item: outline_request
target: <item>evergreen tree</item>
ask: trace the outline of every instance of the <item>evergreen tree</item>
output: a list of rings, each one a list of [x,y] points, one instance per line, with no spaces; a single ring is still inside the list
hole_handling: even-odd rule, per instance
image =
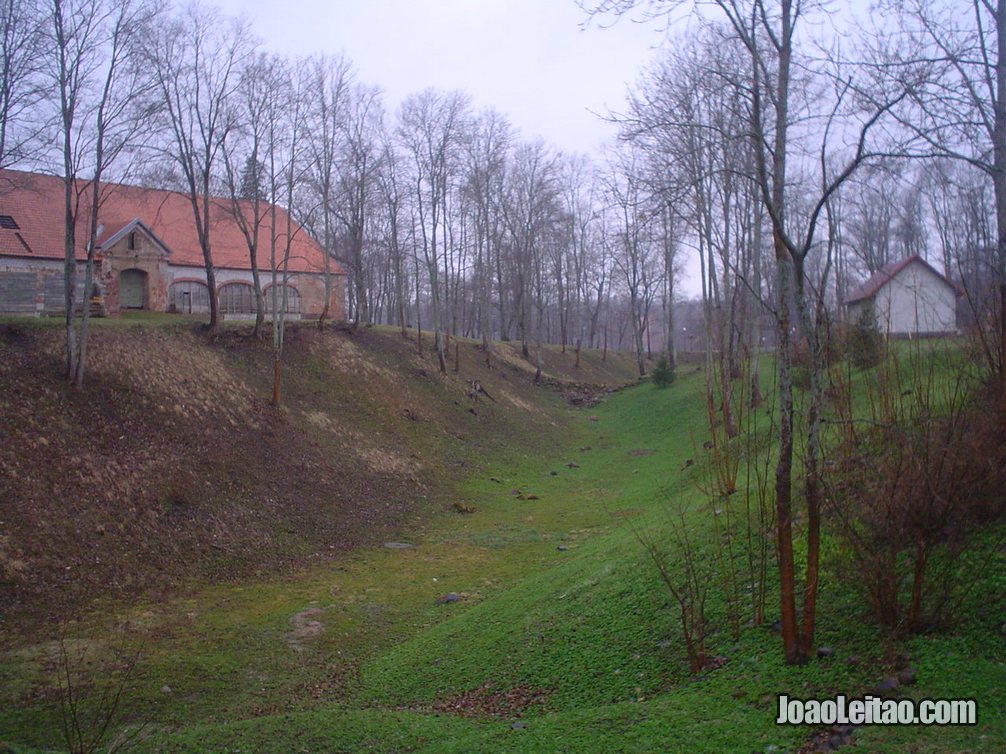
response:
[[[675,381],[675,372],[669,365],[668,357],[666,353],[662,353],[651,371],[651,378],[654,385],[659,388],[663,388],[668,386]]]

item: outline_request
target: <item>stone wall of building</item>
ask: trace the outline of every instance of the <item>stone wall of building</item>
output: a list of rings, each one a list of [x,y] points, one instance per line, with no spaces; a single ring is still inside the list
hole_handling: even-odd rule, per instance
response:
[[[63,262],[59,260],[4,257],[0,259],[0,315],[29,316],[59,315],[65,308],[64,275]],[[79,305],[83,300],[84,264],[77,264],[75,302]],[[99,274],[100,264],[95,274]]]
[[[169,295],[173,281],[188,281],[205,285],[205,268],[171,265],[160,248],[141,233],[137,233],[131,250],[128,238],[123,239],[95,263],[94,281],[103,304],[102,312],[112,317],[120,314],[120,282],[122,273],[128,270],[139,270],[145,274],[144,309],[167,312],[173,310]],[[59,315],[64,311],[63,264],[60,260],[4,257],[0,259],[0,315],[33,316]],[[300,312],[290,318],[316,319],[322,314],[325,302],[325,280],[323,275],[291,272],[287,282],[300,296]],[[344,275],[332,275],[329,319],[336,322],[345,318],[346,279]],[[253,284],[251,270],[217,269],[216,274],[217,290],[230,283]],[[79,307],[84,301],[84,263],[78,263],[77,268],[75,301]],[[261,273],[261,283],[266,296],[272,283],[272,273]],[[204,314],[209,307],[195,307],[192,314]],[[267,298],[267,313],[271,307]]]
[[[325,282],[324,275],[303,273],[289,273],[286,283],[300,294],[300,316],[306,319],[317,319],[324,309],[325,299]],[[328,318],[334,321],[344,320],[345,316],[345,292],[346,280],[344,275],[331,275],[331,294]],[[251,270],[215,269],[215,280],[218,292],[223,286],[234,283],[253,284],[253,276]],[[177,266],[168,264],[166,276],[169,282],[178,281],[197,281],[205,283],[206,279],[205,269],[185,266]],[[272,272],[260,272],[260,283],[266,297],[273,280]],[[282,275],[277,275],[277,281],[282,283]],[[266,304],[268,312],[270,305],[268,299]],[[164,311],[168,310],[165,303]]]

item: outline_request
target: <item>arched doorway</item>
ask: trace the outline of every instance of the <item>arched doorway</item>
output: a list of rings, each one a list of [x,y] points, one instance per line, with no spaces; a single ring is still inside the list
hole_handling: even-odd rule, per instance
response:
[[[264,294],[267,312],[271,315],[273,303],[273,296],[275,291],[276,301],[280,309],[287,314],[299,314],[301,310],[301,302],[300,295],[297,289],[292,286],[280,283],[274,286],[270,285],[265,289]],[[285,296],[285,309],[284,306],[284,294]]]
[[[139,269],[127,269],[120,272],[119,286],[120,309],[146,309],[147,272]]]
[[[169,287],[169,304],[168,311],[185,314],[203,314],[209,312],[209,290],[206,284],[200,281],[176,281]]]

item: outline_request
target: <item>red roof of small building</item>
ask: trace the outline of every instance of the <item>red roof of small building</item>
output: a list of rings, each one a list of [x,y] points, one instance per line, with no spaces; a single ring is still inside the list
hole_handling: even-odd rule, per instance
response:
[[[185,193],[104,182],[98,218],[100,244],[114,238],[127,226],[136,221],[169,251],[168,262],[173,265],[205,267],[189,198]],[[0,256],[52,259],[64,259],[64,185],[61,177],[0,169],[0,216],[11,216],[18,229],[0,228]],[[251,270],[247,244],[229,199],[213,199],[210,211],[210,243],[214,268]],[[292,221],[290,272],[324,273],[324,250],[301,225]],[[263,218],[259,229],[258,268],[263,271],[270,269],[270,205],[261,207]],[[79,217],[76,258],[85,259],[86,219],[91,197],[90,190],[84,192]],[[285,251],[287,211],[276,207],[276,225],[279,232],[277,257]],[[252,219],[251,203],[242,201],[241,208],[246,218]],[[330,269],[333,274],[345,274],[340,265],[332,259]]]
[[[864,282],[849,291],[845,303],[849,304],[874,298],[881,288],[888,283],[902,271],[914,262],[920,263],[955,291],[956,296],[963,296],[963,291],[934,268],[919,255],[915,254],[886,265],[876,272]]]

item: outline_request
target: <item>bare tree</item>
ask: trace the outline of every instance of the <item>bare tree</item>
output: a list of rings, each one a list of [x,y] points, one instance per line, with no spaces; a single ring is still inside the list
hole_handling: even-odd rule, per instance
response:
[[[149,61],[162,102],[166,130],[170,134],[165,151],[180,171],[193,213],[193,219],[205,266],[210,306],[209,330],[214,330],[218,325],[219,313],[212,253],[212,228],[211,215],[214,171],[228,135],[235,127],[238,118],[234,95],[240,81],[243,64],[253,48],[247,24],[237,19],[222,17],[219,12],[192,1],[175,16],[160,24],[148,47]]]
[[[313,61],[310,67],[313,80],[313,111],[308,116],[313,124],[305,136],[310,160],[310,180],[314,187],[320,207],[320,239],[325,252],[324,268],[325,278],[325,305],[319,320],[319,327],[323,327],[329,315],[329,308],[332,295],[332,257],[337,255],[334,211],[337,179],[336,174],[337,157],[341,146],[340,135],[346,115],[347,100],[352,74],[350,62],[344,57],[321,57]]]
[[[135,144],[145,121],[153,112],[153,105],[140,99],[150,84],[139,58],[138,40],[144,35],[158,10],[155,4],[138,0],[99,1],[53,0],[50,10],[51,38],[56,53],[50,73],[59,95],[59,141],[61,145],[64,192],[64,297],[68,381],[80,388],[84,383],[88,328],[95,256],[99,232],[98,215],[103,198],[102,183],[105,171]],[[78,225],[83,216],[86,222],[83,231],[86,252],[80,321],[76,321]]]
[[[445,343],[442,335],[444,327],[443,297],[441,288],[440,257],[445,254],[442,241],[438,247],[438,234],[444,230],[444,209],[461,137],[468,115],[468,101],[466,96],[458,92],[446,94],[429,89],[410,97],[403,103],[400,115],[399,136],[412,159],[416,206],[424,259],[429,278],[433,318],[434,344],[440,371],[446,373]]]
[[[42,127],[35,107],[43,97],[44,43],[46,36],[45,10],[41,0],[4,0],[0,5],[0,168],[12,165],[27,156],[26,149]]]
[[[353,325],[371,322],[371,317],[366,265],[364,260],[365,238],[368,222],[368,214],[374,201],[377,188],[377,173],[382,152],[383,111],[380,104],[379,92],[376,88],[358,85],[349,91],[345,115],[339,126],[339,140],[342,155],[336,160],[337,194],[332,211],[342,226],[345,233],[347,252],[344,258],[353,274],[354,304]]]
[[[236,97],[240,114],[235,127],[227,136],[221,150],[225,169],[224,178],[230,199],[229,210],[244,238],[248,250],[257,313],[252,337],[259,337],[264,323],[265,309],[259,259],[260,233],[268,208],[265,186],[266,174],[262,160],[270,127],[268,120],[273,111],[270,103],[282,81],[277,72],[280,65],[279,61],[264,54],[260,54],[250,59],[242,71]]]
[[[383,205],[383,214],[386,224],[386,247],[390,258],[393,292],[393,308],[402,339],[407,337],[407,323],[406,308],[409,295],[407,289],[407,268],[403,235],[403,218],[408,191],[402,184],[402,169],[400,156],[396,152],[386,133],[378,178],[379,189]]]
[[[912,0],[902,3],[884,3],[883,8],[901,19],[901,32],[893,41],[882,37],[880,65],[884,76],[892,76],[912,93],[899,110],[899,119],[921,142],[917,155],[942,157],[966,163],[985,174],[992,183],[996,232],[995,250],[987,250],[994,258],[994,277],[998,290],[999,318],[991,341],[996,348],[986,350],[990,368],[999,375],[1001,409],[1006,417],[1006,0],[972,0],[966,3],[937,0]]]
[[[787,664],[803,664],[810,657],[814,643],[819,573],[821,510],[819,474],[822,380],[825,341],[823,329],[825,284],[830,274],[832,243],[825,246],[829,255],[819,267],[820,275],[811,278],[812,262],[821,248],[817,241],[818,225],[832,196],[868,159],[893,150],[888,146],[872,149],[871,133],[879,121],[906,97],[905,87],[897,86],[876,92],[858,80],[839,58],[803,54],[796,34],[801,22],[820,5],[805,0],[716,0],[710,3],[745,50],[749,72],[743,88],[747,91],[755,182],[772,227],[775,258],[775,313],[777,328],[777,381],[779,404],[779,452],[775,473],[776,545],[778,560],[783,648]],[[811,384],[803,470],[803,496],[806,509],[807,560],[804,576],[802,621],[798,621],[796,563],[793,541],[794,450],[794,409],[791,354],[794,311],[811,353]],[[627,13],[640,4],[637,0],[605,0],[590,5],[594,12]],[[642,3],[648,15],[665,15],[691,3],[650,1]],[[791,191],[799,184],[809,201],[791,202]],[[804,94],[794,95],[796,77]],[[800,170],[790,171],[792,161]]]
[[[615,245],[618,250],[614,264],[621,274],[629,299],[629,321],[631,325],[639,377],[646,374],[644,340],[650,303],[649,296],[657,255],[651,236],[649,200],[635,155],[628,150],[623,150],[614,157],[610,169],[607,191],[612,210],[612,225],[615,230]]]
[[[477,324],[487,364],[491,363],[491,353],[493,336],[491,299],[493,287],[493,271],[499,263],[503,231],[503,194],[508,152],[513,137],[511,126],[505,118],[493,109],[482,113],[474,124],[467,145],[465,190],[470,198],[472,210],[476,251],[475,271],[477,295]],[[499,304],[501,311],[505,305],[501,290]]]

